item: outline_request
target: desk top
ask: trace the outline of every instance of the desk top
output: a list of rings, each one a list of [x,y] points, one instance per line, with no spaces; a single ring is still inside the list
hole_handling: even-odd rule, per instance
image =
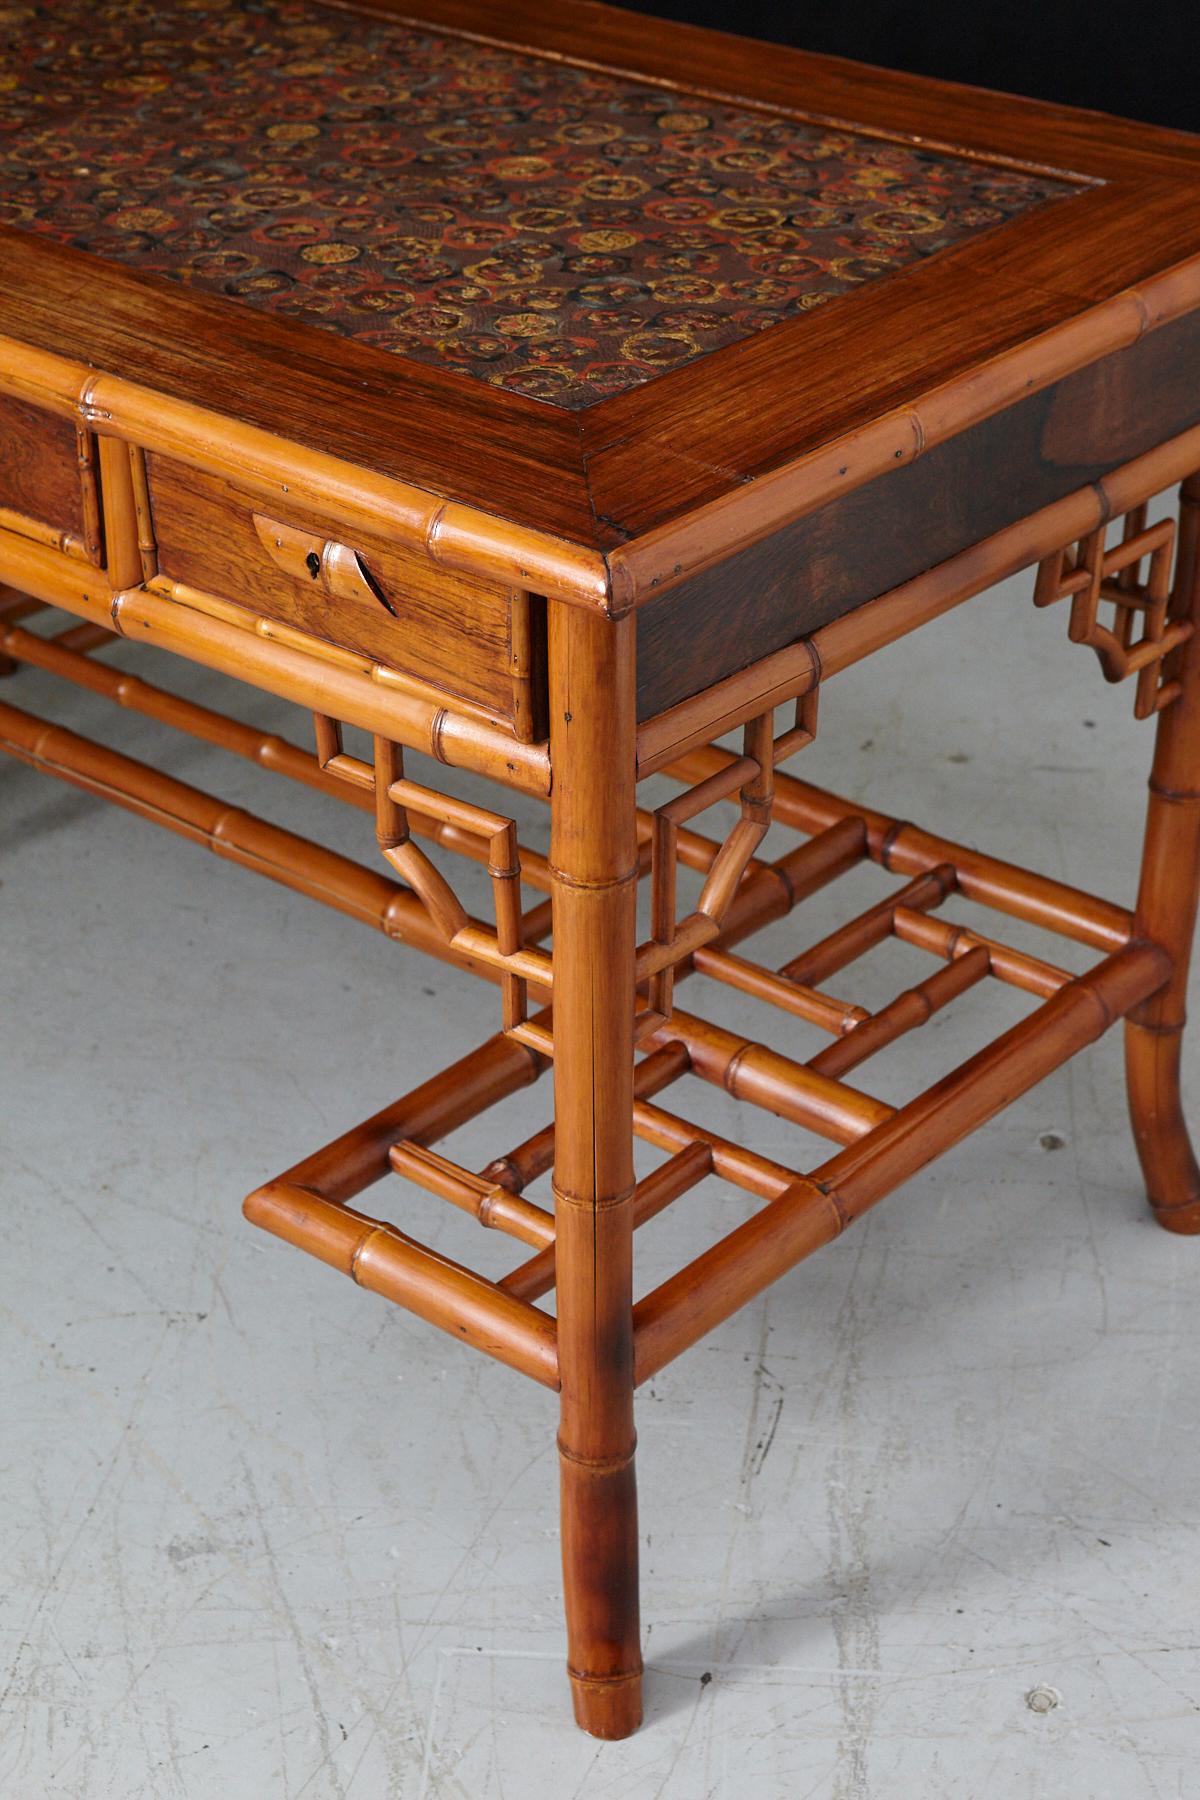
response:
[[[578,547],[636,598],[841,492],[1181,316],[1200,303],[1200,138],[779,49],[571,0],[429,0],[415,10],[395,0],[53,0],[53,4],[0,4],[0,333]]]
[[[8,224],[89,253],[569,409],[583,408],[800,314],[1079,189],[1039,173],[721,103],[364,14],[343,15],[311,0],[273,0],[231,11],[225,0],[103,9],[96,21],[94,0],[57,0],[9,53],[14,74],[0,101],[0,182]]]

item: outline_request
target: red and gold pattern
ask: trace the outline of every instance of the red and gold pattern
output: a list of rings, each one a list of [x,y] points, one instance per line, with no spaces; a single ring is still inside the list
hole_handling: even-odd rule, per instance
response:
[[[1076,190],[1060,182],[707,101],[302,0],[59,0],[46,4],[0,3],[0,222],[118,261],[572,409],[622,391]]]

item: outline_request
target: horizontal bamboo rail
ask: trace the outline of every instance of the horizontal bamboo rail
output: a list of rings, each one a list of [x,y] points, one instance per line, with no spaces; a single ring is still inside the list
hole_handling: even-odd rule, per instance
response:
[[[1130,940],[1133,914],[1126,908],[928,832],[785,775],[777,773],[774,810],[778,822],[804,832],[821,833],[842,822],[858,822],[865,827],[870,855],[888,871],[918,876],[946,864],[954,869],[958,889],[965,898],[1099,949],[1112,952]],[[695,782],[732,760],[732,753],[715,747],[689,753],[668,771],[680,781]]]
[[[441,762],[490,776],[504,785],[545,797],[551,785],[547,747],[524,743],[498,726],[449,710],[446,703],[406,691],[397,680],[358,658],[341,665],[298,647],[299,633],[286,640],[277,627],[259,634],[252,615],[236,624],[189,604],[190,592],[175,585],[170,592],[132,589],[115,596],[112,613],[119,632],[132,640],[150,642],[305,707],[415,748]]]
[[[158,687],[137,676],[110,667],[82,652],[116,640],[111,630],[83,623],[48,640],[15,626],[0,629],[0,654],[39,668],[71,684],[96,693],[124,709],[159,722],[234,754],[261,768],[353,805],[367,814],[374,811],[373,776],[368,765],[363,765],[363,780],[347,780],[344,770],[331,770],[322,757],[306,751],[274,733],[264,733],[222,713]],[[408,816],[412,832],[479,863],[487,864],[489,850],[478,834],[410,806]],[[551,882],[546,858],[526,849],[522,853],[522,881],[546,891]]]
[[[546,797],[551,787],[547,746],[523,743],[498,724],[452,710],[421,684],[407,684],[403,677],[353,656],[333,661],[313,639],[311,649],[297,633],[288,639],[258,633],[256,617],[248,613],[237,623],[190,603],[190,591],[174,587],[169,594],[141,588],[113,590],[99,571],[34,542],[0,535],[0,579],[19,591],[135,641],[148,641],[302,706],[416,748],[444,763],[491,776],[503,785]]]
[[[1192,308],[1200,295],[1200,257],[1196,257],[1000,355],[966,381],[929,392],[916,407],[902,406],[855,431],[736,488],[730,492],[609,552],[613,611],[650,603],[685,580],[872,480],[909,463],[935,445],[1019,401],[1074,370],[1136,342],[1152,322],[1156,327]],[[1148,482],[1147,495],[1160,491],[1200,466],[1200,426],[1182,434],[1125,468],[1139,471],[1132,480]],[[1100,505],[1112,498],[1112,490],[1100,482]],[[1069,540],[1069,530],[1049,550]]]
[[[856,1024],[853,1030],[809,1060],[810,1069],[837,1079],[912,1029],[921,1027],[945,1006],[990,975],[992,963],[987,949],[980,944],[953,960],[925,980],[908,988],[880,1011]]]
[[[414,547],[438,566],[529,589],[602,611],[608,609],[608,575],[599,552],[512,522],[362,466],[309,448],[229,417],[0,336],[0,389],[65,416],[80,424],[219,476],[244,492],[322,515]]]
[[[393,1226],[372,1219],[283,1181],[258,1189],[243,1205],[246,1219],[346,1274],[358,1283],[552,1389],[558,1389],[557,1329],[553,1318],[463,1266],[417,1243]]]
[[[499,981],[503,966],[492,949],[495,934],[474,920],[473,949],[449,945],[437,930],[423,905],[407,887],[124,755],[5,704],[0,704],[0,751],[177,833],[222,857],[324,903],[396,939],[485,978]]]
[[[793,982],[811,985],[839,972],[892,935],[897,908],[902,906],[914,912],[922,912],[939,906],[955,889],[956,877],[953,865],[942,863],[918,875],[896,894],[887,896],[785,964],[780,973]]]
[[[392,1145],[403,1140],[428,1147],[511,1094],[537,1080],[546,1066],[535,1054],[503,1033],[497,1033],[453,1064],[285,1171],[280,1179],[287,1184],[308,1189],[335,1203],[347,1202],[389,1173]]]
[[[27,538],[81,563],[91,563],[85,543],[79,536],[4,506],[0,506],[0,531]]]
[[[637,735],[639,779],[660,770],[699,745],[710,743],[768,706],[801,696],[863,659],[1101,527],[1110,517],[1119,517],[1190,474],[1200,462],[1199,425],[906,582],[858,606],[815,631],[723,679],[642,724]]]
[[[955,925],[899,905],[893,920],[894,935],[899,939],[950,959],[962,958],[979,950],[986,952],[989,973],[1010,985],[1047,999],[1070,978],[1066,972],[1042,960],[1015,950],[990,937],[965,927]]]
[[[634,1305],[636,1380],[648,1379],[817,1248],[831,1240],[882,1197],[1033,1086],[1155,991],[1170,977],[1170,958],[1157,946],[1134,943],[1108,957],[1097,969],[1068,983],[1036,1011],[907,1106],[806,1177],[796,1177],[782,1195]]]
[[[800,639],[671,707],[639,726],[637,742],[638,777],[644,779],[695,747],[712,742],[762,712],[813,691],[822,678],[822,667],[811,639]]]
[[[677,1040],[688,1052],[692,1072],[714,1085],[837,1142],[850,1143],[891,1116],[894,1109],[839,1082],[832,1081],[778,1053],[712,1023],[676,1009],[668,1022],[646,1040],[657,1047]]]
[[[390,1146],[389,1161],[394,1172],[468,1212],[487,1228],[494,1228],[541,1249],[554,1242],[554,1215],[497,1184],[473,1175],[426,1147],[403,1139]]]
[[[765,969],[752,961],[725,950],[709,946],[692,952],[691,963],[696,972],[710,975],[725,985],[746,993],[829,1031],[839,1034],[850,1030],[869,1016],[864,1008],[843,1001],[785,976]]]
[[[633,1119],[635,1132],[639,1138],[660,1148],[677,1152],[686,1149],[690,1143],[701,1143],[711,1152],[713,1172],[721,1178],[764,1199],[775,1200],[795,1179],[795,1172],[747,1147],[733,1143],[707,1127],[679,1117],[649,1101],[635,1100]]]
[[[456,1175],[453,1165],[431,1155],[429,1145],[539,1076],[545,1065],[530,1051],[501,1032],[421,1086],[309,1156],[247,1198],[243,1209],[248,1219],[351,1276],[356,1281],[549,1387],[558,1387],[556,1333],[553,1319],[507,1291],[411,1239],[395,1226],[352,1210],[347,1203],[386,1174],[395,1159],[412,1175],[412,1164],[424,1156],[420,1179],[444,1193],[442,1174]],[[542,1210],[505,1194],[507,1222],[530,1223]],[[548,1241],[539,1224],[538,1241]]]

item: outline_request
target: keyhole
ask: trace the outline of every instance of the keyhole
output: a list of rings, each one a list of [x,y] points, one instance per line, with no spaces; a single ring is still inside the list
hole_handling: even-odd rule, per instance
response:
[[[317,580],[321,570],[321,559],[318,553],[311,550],[304,559],[311,578]]]

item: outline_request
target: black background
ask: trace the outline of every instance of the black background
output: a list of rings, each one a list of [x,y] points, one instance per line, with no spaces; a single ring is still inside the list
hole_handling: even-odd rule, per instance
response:
[[[858,60],[1200,131],[1200,0],[1139,0],[1119,8],[1105,0],[815,0],[796,5],[744,0],[736,8],[704,0],[624,0],[629,9]]]

